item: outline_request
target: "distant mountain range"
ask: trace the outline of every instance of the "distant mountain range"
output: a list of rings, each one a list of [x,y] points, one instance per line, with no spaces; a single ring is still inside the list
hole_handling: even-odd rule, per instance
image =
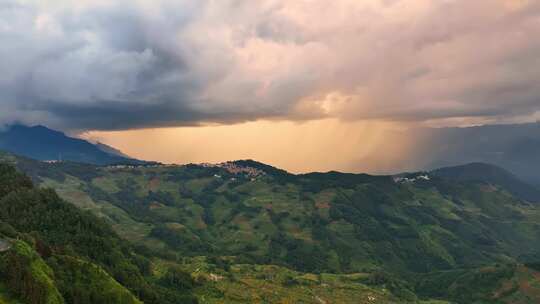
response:
[[[19,155],[43,161],[56,161],[60,160],[86,163],[98,165],[121,164],[143,164],[147,162],[129,157],[116,149],[100,143],[94,144],[84,140],[70,137],[61,132],[53,130],[43,126],[34,126],[30,127],[21,125],[11,125],[0,131],[0,149],[6,151]]]
[[[400,151],[382,159],[378,153],[364,157],[356,161],[358,169],[355,171],[363,171],[370,166],[375,168],[371,172],[379,173],[392,173],[402,171],[432,170],[443,167],[456,166],[469,163],[489,163],[505,169],[525,181],[536,186],[540,186],[540,136],[540,123],[528,123],[524,124],[489,125],[469,127],[449,128],[416,128],[404,131],[388,131],[384,136],[388,139],[376,151]]]
[[[491,125],[463,128],[452,128],[426,129],[414,132],[420,135],[419,146],[421,147],[415,157],[424,160],[424,166],[429,169],[458,165],[466,163],[478,162],[494,164],[511,172],[529,183],[540,185],[540,140],[540,123],[531,123],[529,124],[501,125]]]
[[[470,182],[481,182],[495,185],[499,185],[517,197],[527,201],[536,202],[540,202],[540,189],[525,182],[509,172],[497,166],[481,163],[472,163],[470,164],[452,167],[448,167],[437,169],[431,172],[431,174],[447,179],[455,181]]]
[[[530,123],[528,124],[500,125],[492,125],[462,128],[423,128],[406,131],[392,135],[402,138],[406,138],[414,148],[412,152],[395,155],[395,160],[380,164],[378,172],[387,174],[402,171],[409,171],[434,170],[438,168],[457,166],[470,163],[479,163],[492,164],[505,169],[520,179],[539,188],[540,185],[540,123]],[[50,129],[44,126],[34,126],[12,125],[0,130],[0,149],[8,152],[38,160],[46,161],[64,160],[99,165],[122,164],[148,164],[148,162],[135,159],[112,147],[99,143],[94,144],[81,139],[70,137],[61,132]],[[393,142],[389,141],[386,146],[384,145],[379,149],[392,151]],[[361,163],[376,163],[377,159],[368,158],[360,160]],[[527,190],[529,194],[534,192]]]
[[[462,128],[416,129],[417,136],[409,136],[418,142],[418,150],[415,156],[416,170],[424,168],[430,170],[433,175],[452,180],[482,182],[500,185],[519,198],[529,201],[540,202],[540,172],[534,164],[540,164],[540,124],[497,125]],[[0,150],[41,161],[67,161],[84,163],[94,165],[129,164],[133,165],[158,164],[132,158],[116,148],[100,143],[94,144],[82,139],[70,137],[62,132],[50,129],[44,126],[26,126],[15,123],[0,130]],[[251,160],[235,161],[239,165],[248,166],[282,176],[288,176],[288,172]],[[320,176],[353,180],[363,175],[348,174],[332,172]],[[309,173],[302,176],[316,176],[320,173]],[[422,158],[423,164],[417,161]]]

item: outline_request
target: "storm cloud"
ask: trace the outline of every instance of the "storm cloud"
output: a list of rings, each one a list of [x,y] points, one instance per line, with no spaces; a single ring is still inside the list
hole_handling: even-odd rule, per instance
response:
[[[301,120],[336,118],[344,120],[445,121],[456,119],[491,121],[536,118],[540,109],[540,2],[524,0],[365,0],[337,0],[330,2],[322,0],[277,0],[83,1],[34,1],[0,0],[0,122],[40,123],[68,130],[114,130],[221,123],[228,124],[262,119]]]

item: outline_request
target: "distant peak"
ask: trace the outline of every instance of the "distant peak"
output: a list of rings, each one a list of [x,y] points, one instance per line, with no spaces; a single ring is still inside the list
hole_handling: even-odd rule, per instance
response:
[[[443,178],[451,180],[465,181],[482,182],[499,185],[518,197],[525,200],[533,202],[540,202],[540,190],[529,184],[521,180],[512,173],[504,169],[492,164],[479,162],[476,162],[458,166],[441,168],[430,172],[434,175]]]
[[[54,130],[42,125],[37,125],[29,126],[22,124],[13,124],[3,130],[0,130],[0,149],[15,154],[38,160],[61,160],[102,165],[121,163],[143,164],[147,162],[131,158],[115,148],[101,144],[93,144],[83,139],[70,136],[60,131]]]
[[[38,131],[42,131],[47,132],[65,134],[61,131],[55,130],[47,127],[43,125],[27,125],[19,123],[15,124],[8,125],[7,124],[6,129],[11,130],[21,130]]]

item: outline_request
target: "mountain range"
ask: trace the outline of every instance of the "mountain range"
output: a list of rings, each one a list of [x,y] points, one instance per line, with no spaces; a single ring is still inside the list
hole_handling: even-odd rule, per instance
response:
[[[540,189],[523,181],[511,173],[499,167],[483,163],[472,163],[465,165],[442,168],[434,170],[431,173],[437,176],[451,180],[467,182],[484,182],[484,183],[500,185],[505,189],[521,199],[533,202],[540,202]]]
[[[143,164],[147,162],[134,159],[111,147],[100,143],[94,144],[84,140],[67,136],[61,132],[53,130],[43,126],[37,126],[12,125],[4,127],[0,134],[0,149],[6,151],[38,160],[47,161],[56,161],[63,160],[101,165],[116,164]]]
[[[296,175],[252,160],[236,161],[219,164],[163,165],[158,164],[135,166],[118,165],[102,166],[69,162],[46,163],[4,152],[0,159],[26,173],[41,187],[55,189],[61,199],[94,216],[149,261],[151,271],[143,275],[150,282],[159,282],[170,267],[189,274],[194,283],[189,292],[202,303],[249,303],[253,302],[332,303],[529,303],[540,299],[537,263],[540,259],[540,204],[527,198],[529,188],[516,177],[502,169],[486,164],[474,164],[432,171],[386,176],[333,172]],[[90,259],[139,299],[136,292],[106,264]],[[21,217],[14,213],[1,218],[9,223]],[[39,229],[46,226],[16,226],[20,229]],[[88,262],[89,256],[75,254],[76,258]],[[71,292],[61,285],[57,288],[60,294]],[[42,258],[46,264],[53,263],[47,258]],[[50,221],[63,221],[61,216]]]
[[[401,132],[397,135],[401,138],[407,138],[414,147],[412,152],[404,155],[384,171],[395,171],[397,166],[408,170],[431,170],[442,167],[462,165],[468,163],[483,163],[494,164],[509,171],[523,180],[536,186],[540,186],[540,173],[537,169],[540,162],[540,123],[528,123],[524,124],[491,125],[455,128],[419,128]]]
[[[166,165],[135,160],[110,147],[83,141],[43,127],[12,126],[1,133],[0,143],[10,151],[0,153],[0,303],[257,303],[438,303],[538,303],[540,297],[540,189],[507,170],[491,164],[475,162],[468,164],[394,175],[373,175],[335,172],[295,174],[252,160],[233,161],[217,164]],[[62,154],[62,159],[54,159],[54,154]]]
[[[527,183],[540,187],[540,173],[533,164],[540,164],[540,123],[529,123],[527,124],[501,125],[491,125],[460,128],[422,128],[399,132],[392,137],[407,138],[415,148],[410,153],[399,153],[394,160],[385,164],[369,158],[360,162],[379,162],[381,166],[380,172],[389,173],[401,169],[405,171],[432,170],[443,167],[456,166],[469,163],[480,163],[493,164],[503,168]],[[0,149],[9,152],[34,159],[55,161],[60,159],[70,161],[99,165],[122,164],[137,164],[152,163],[135,159],[112,147],[99,143],[94,144],[81,139],[67,136],[63,133],[43,126],[35,126],[31,127],[17,124],[4,127],[0,133]],[[384,145],[380,149],[394,150]],[[392,142],[386,143],[391,146]]]

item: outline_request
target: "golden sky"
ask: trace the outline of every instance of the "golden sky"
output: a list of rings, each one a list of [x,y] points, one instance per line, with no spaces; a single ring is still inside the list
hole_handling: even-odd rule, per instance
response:
[[[233,159],[252,158],[297,172],[334,169],[350,171],[381,170],[415,149],[412,138],[402,138],[391,130],[420,125],[443,126],[515,121],[532,121],[540,116],[540,38],[540,6],[540,1],[526,0],[332,0],[101,0],[3,0],[0,9],[0,124],[38,124],[105,142],[135,157],[166,162],[213,162]]]
[[[389,167],[399,154],[407,153],[410,148],[405,138],[400,138],[389,131],[401,129],[396,123],[370,122],[344,122],[333,119],[326,119],[300,123],[283,121],[260,121],[229,125],[149,129],[109,132],[87,132],[84,137],[111,145],[134,157],[151,160],[156,160],[166,163],[187,163],[220,162],[239,159],[253,159],[295,172],[328,171],[334,170],[349,171],[375,171],[379,167]],[[361,162],[370,157],[369,163]],[[377,159],[385,164],[377,163]]]

